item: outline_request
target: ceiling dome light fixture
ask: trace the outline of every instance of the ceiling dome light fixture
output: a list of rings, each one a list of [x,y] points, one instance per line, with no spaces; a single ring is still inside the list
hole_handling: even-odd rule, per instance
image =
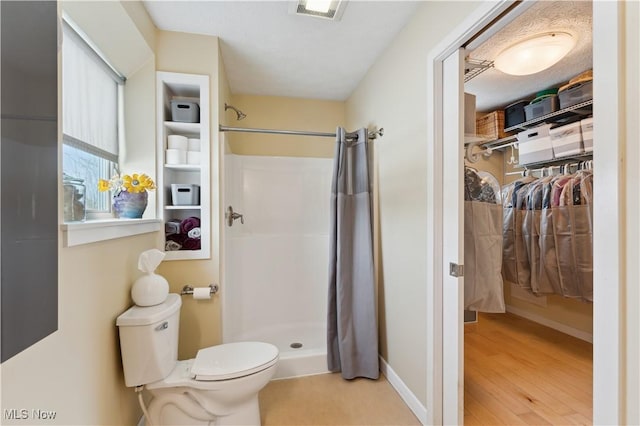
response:
[[[576,41],[571,34],[563,32],[551,32],[537,35],[514,44],[504,50],[495,58],[494,63],[495,68],[507,74],[514,75],[528,75],[537,73],[550,67],[560,61],[575,46]]]

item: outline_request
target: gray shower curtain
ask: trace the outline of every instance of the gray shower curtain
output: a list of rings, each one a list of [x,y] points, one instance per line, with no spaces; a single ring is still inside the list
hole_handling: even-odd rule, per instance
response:
[[[328,343],[328,369],[333,372],[341,371],[343,379],[362,377],[374,379],[379,378],[377,324],[376,319],[373,251],[371,190],[368,148],[368,131],[364,128],[352,133],[346,133],[345,129],[338,127],[332,180],[329,272],[328,323],[327,337]]]

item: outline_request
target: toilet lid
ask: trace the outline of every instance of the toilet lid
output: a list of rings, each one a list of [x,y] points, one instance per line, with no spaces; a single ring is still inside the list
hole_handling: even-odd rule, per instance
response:
[[[190,371],[196,380],[205,381],[225,380],[249,375],[265,369],[274,364],[278,358],[278,349],[273,345],[262,342],[235,342],[210,347],[199,350]]]

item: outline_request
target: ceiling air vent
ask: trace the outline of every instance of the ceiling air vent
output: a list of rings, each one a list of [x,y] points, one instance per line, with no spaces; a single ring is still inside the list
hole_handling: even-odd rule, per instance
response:
[[[344,11],[346,4],[346,0],[297,0],[290,2],[289,12],[293,14],[315,17],[332,20],[340,20]]]

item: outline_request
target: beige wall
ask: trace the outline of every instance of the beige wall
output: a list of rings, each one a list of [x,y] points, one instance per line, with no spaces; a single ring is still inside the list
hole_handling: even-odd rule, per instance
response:
[[[151,56],[146,63],[142,65],[136,73],[128,77],[124,87],[125,131],[124,140],[119,149],[120,167],[122,173],[144,173],[152,177],[157,183],[155,148],[156,150],[155,126],[155,57]],[[156,191],[149,191],[148,207],[145,211],[143,218],[155,218]]]
[[[119,349],[119,343],[115,319],[132,304],[130,297],[131,285],[138,275],[137,259],[140,252],[155,246],[156,234],[145,235],[68,248],[59,248],[59,327],[58,331],[2,364],[2,408],[32,408],[57,411],[55,424],[68,425],[110,424],[115,425],[136,424],[141,415],[133,389],[125,388]],[[14,424],[34,424],[22,420]]]
[[[108,424],[136,424],[141,416],[134,391],[124,385],[117,330],[115,322],[116,317],[131,305],[130,287],[140,273],[137,269],[137,259],[140,252],[155,247],[158,242],[158,232],[67,248],[62,247],[62,234],[60,233],[58,290],[59,302],[58,331],[13,357],[2,364],[2,409],[18,408],[51,410],[56,412],[55,420],[46,423],[67,425]],[[126,90],[128,108],[136,117],[126,116],[128,138],[138,140],[138,153],[130,152],[129,158],[136,167],[144,167],[146,171],[155,169],[155,124],[153,119],[155,70],[152,49],[136,31],[137,25],[147,25],[151,22],[144,12],[132,17],[119,2],[104,2],[99,4],[77,3],[71,5],[74,20],[103,43],[104,50],[125,51],[121,45],[108,48],[108,39],[117,44],[117,38],[108,36],[109,31],[126,32],[130,44],[135,45],[135,62],[123,54],[118,61],[122,64],[130,83]],[[100,28],[83,26],[91,24],[92,20],[83,20],[96,14],[101,18]],[[35,421],[16,420],[15,424],[35,424]],[[139,153],[144,153],[146,160],[140,158]],[[126,9],[136,10],[135,5]],[[98,35],[100,29],[107,32]],[[3,418],[3,424],[11,423]],[[114,25],[103,25],[107,21]]]
[[[211,156],[210,162],[211,166],[211,206],[212,236],[211,259],[200,260],[164,261],[158,269],[158,273],[166,277],[170,284],[170,292],[179,292],[186,283],[196,287],[201,287],[220,282],[220,235],[218,226],[220,222],[219,167],[219,107],[218,103],[219,81],[219,46],[217,37],[162,31],[156,31],[156,69],[162,71],[208,75],[210,88]],[[220,296],[207,301],[197,301],[184,296],[180,322],[180,330],[179,359],[187,359],[195,356],[198,349],[221,342],[221,313]]]
[[[337,126],[345,126],[345,107],[344,102],[268,96],[233,95],[232,100],[228,102],[245,113],[248,117],[238,122],[233,111],[227,111],[228,126],[237,127],[264,128],[290,130],[301,130],[323,132],[335,132]],[[323,157],[330,158],[334,156],[335,139],[328,137],[324,138],[304,136],[239,133],[234,133],[229,145],[233,153],[243,155],[293,156],[308,157]]]
[[[593,304],[556,295],[552,295],[546,296],[546,306],[542,306],[511,296],[511,289],[509,284],[505,281],[505,301],[507,308],[514,307],[523,311],[522,315],[534,315],[544,320],[549,320],[564,326],[570,327],[591,336],[593,335]]]
[[[426,92],[425,82],[426,54],[431,46],[449,32],[457,23],[442,18],[448,16],[464,19],[475,5],[450,2],[426,4],[371,69],[347,103],[347,124],[351,126],[364,120],[386,128],[386,136],[376,143],[378,160],[381,257],[380,303],[383,356],[416,396],[424,403],[426,370],[424,348],[425,299],[426,272],[421,269],[425,257],[424,242],[420,235],[426,234],[425,218],[428,214],[425,197],[426,166],[424,142],[426,106],[422,94]],[[638,316],[638,267],[637,262],[632,265],[626,264],[629,285],[622,290],[627,304],[624,312],[620,312],[623,338],[622,343],[628,375],[623,381],[625,401],[620,405],[626,412],[627,424],[637,424],[640,415],[638,410],[640,331]],[[626,74],[621,93],[638,93],[638,25],[638,4],[628,1],[626,19]],[[627,252],[634,260],[638,259],[638,228],[636,219],[638,206],[637,168],[629,167],[626,172],[632,186],[627,192],[633,204],[627,207],[628,228],[632,233],[627,240]],[[630,159],[638,159],[638,99],[627,97],[626,135],[635,143],[626,146]],[[591,305],[579,303],[569,308],[560,304],[573,302],[561,299],[556,306],[556,300],[549,301],[552,309],[571,310],[573,319],[563,319],[580,329],[589,322]]]
[[[372,67],[346,104],[347,124],[351,128],[365,125],[385,127],[385,135],[374,143],[378,160],[379,224],[380,239],[379,256],[379,304],[381,349],[383,357],[425,407],[427,402],[427,351],[426,344],[428,320],[426,309],[426,292],[427,272],[426,268],[427,204],[427,159],[426,132],[427,54],[450,30],[461,22],[480,3],[468,2],[425,2],[411,20]]]

